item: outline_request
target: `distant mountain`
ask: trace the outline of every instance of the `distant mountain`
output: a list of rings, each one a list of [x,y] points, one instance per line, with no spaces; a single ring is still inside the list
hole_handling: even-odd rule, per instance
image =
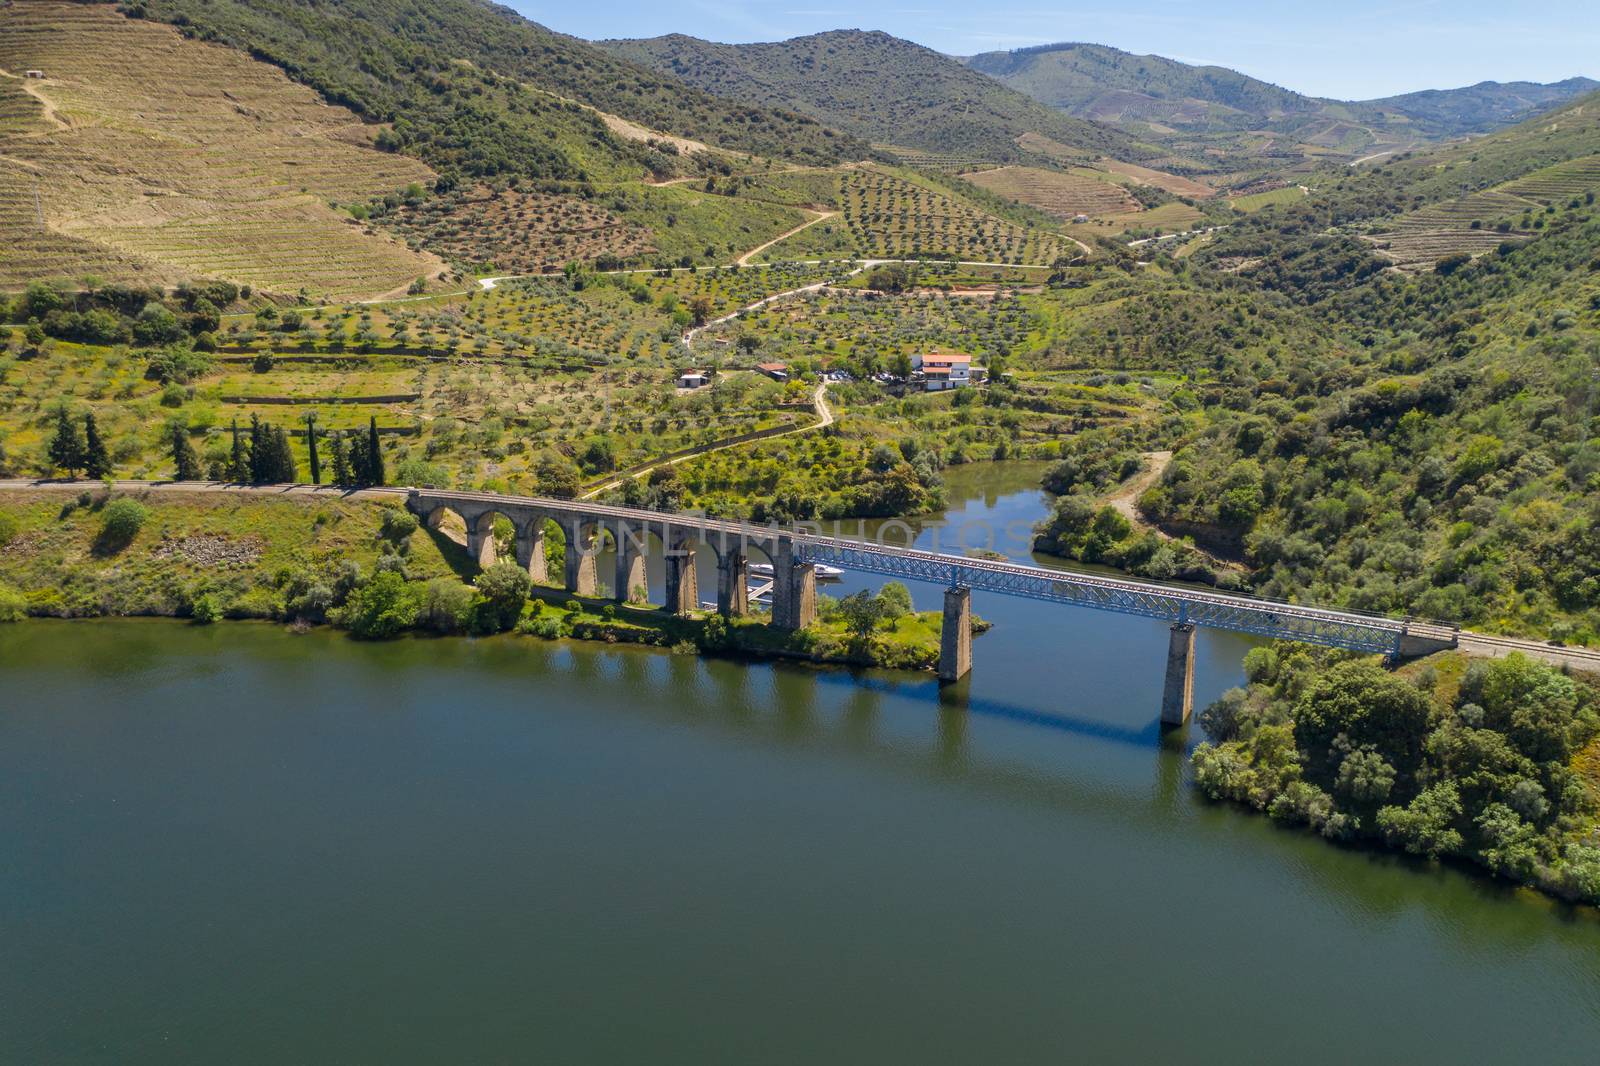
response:
[[[1448,90],[1428,90],[1365,102],[1358,106],[1382,111],[1392,111],[1439,132],[1442,137],[1482,133],[1519,122],[1599,89],[1600,82],[1584,77],[1574,77],[1558,82],[1546,84],[1526,82],[1499,83],[1488,80],[1472,86]]]
[[[1106,46],[1087,44],[1059,44],[1009,51],[985,53],[965,59],[966,65],[1053,107],[1082,117],[1111,122],[1138,121],[1177,126],[1201,126],[1219,129],[1241,129],[1290,114],[1310,114],[1319,110],[1319,101],[1223,67],[1191,65],[1153,55],[1136,55]]]
[[[1138,132],[1217,132],[1259,129],[1298,134],[1320,121],[1364,126],[1380,140],[1386,134],[1438,139],[1485,132],[1519,121],[1599,88],[1600,82],[1576,77],[1552,84],[1484,82],[1467,88],[1426,91],[1370,101],[1345,102],[1307,96],[1222,67],[1193,65],[1157,56],[1138,55],[1097,44],[1063,43],[1011,51],[986,53],[964,59],[966,65],[1059,110],[1083,118],[1135,127]]]
[[[938,52],[878,31],[840,30],[775,43],[726,45],[676,34],[647,40],[597,41],[600,48],[714,94],[772,108],[791,108],[841,130],[873,142],[1009,162],[1023,156],[1016,139],[1031,133],[1091,156],[1105,154],[1124,159],[1149,156],[1121,131],[1065,115]]]

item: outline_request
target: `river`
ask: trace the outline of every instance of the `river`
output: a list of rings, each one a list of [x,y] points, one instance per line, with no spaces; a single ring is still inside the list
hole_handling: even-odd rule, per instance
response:
[[[1028,1063],[1070,1061],[1593,1061],[1600,1038],[1600,919],[1464,872],[1331,845],[1195,796],[1185,763],[1197,729],[1161,737],[1156,722],[1167,633],[1160,623],[979,595],[974,605],[996,628],[976,641],[973,677],[942,695],[931,678],[697,659],[653,650],[496,638],[355,643],[334,632],[147,621],[29,622],[0,630],[0,1062]],[[952,470],[953,517],[1030,521],[1044,508],[1034,468]],[[1195,698],[1203,703],[1239,680],[1240,639],[1203,634]]]

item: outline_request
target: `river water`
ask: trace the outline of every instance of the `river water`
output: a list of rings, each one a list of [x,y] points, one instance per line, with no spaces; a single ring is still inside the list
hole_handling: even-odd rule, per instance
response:
[[[946,692],[921,677],[708,661],[661,652],[504,638],[359,644],[329,631],[296,636],[271,626],[138,622],[24,623],[0,631],[0,1062],[1026,1063],[1072,1061],[1594,1061],[1600,1042],[1600,919],[1462,872],[1331,845],[1195,796],[1184,761],[1193,733],[1161,735],[1156,724],[1166,632],[1159,623],[979,595],[974,606],[997,627],[976,642],[971,681]],[[955,513],[1002,523],[1040,514],[1035,468],[954,470]],[[1202,635],[1197,701],[1238,682],[1241,640]],[[938,589],[916,587],[919,603],[935,606]]]

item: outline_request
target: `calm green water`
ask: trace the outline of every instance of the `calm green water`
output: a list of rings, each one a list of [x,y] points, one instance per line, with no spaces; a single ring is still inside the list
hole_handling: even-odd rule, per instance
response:
[[[1594,1062],[1600,1042],[1600,920],[1463,874],[1337,847],[1195,799],[1183,760],[1190,736],[1161,738],[1155,725],[1166,632],[1159,624],[980,596],[997,629],[977,642],[972,681],[942,697],[931,680],[726,662],[529,640],[411,640],[376,646],[243,624],[202,629],[160,622],[30,623],[0,630],[0,1062],[879,1063],[1505,1061]],[[1239,641],[1203,640],[1198,699],[1236,682]],[[1038,512],[1038,494],[987,473],[1002,487],[959,508],[974,514]]]

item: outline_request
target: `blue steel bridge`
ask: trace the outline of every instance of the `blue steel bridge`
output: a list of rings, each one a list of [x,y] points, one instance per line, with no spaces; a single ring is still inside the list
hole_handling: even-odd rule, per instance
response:
[[[1420,624],[1368,614],[1303,606],[1140,581],[858,542],[847,539],[796,535],[797,556],[807,563],[833,565],[847,570],[929,582],[1161,620],[1174,625],[1191,625],[1372,653],[1398,656],[1402,637],[1418,629]]]

